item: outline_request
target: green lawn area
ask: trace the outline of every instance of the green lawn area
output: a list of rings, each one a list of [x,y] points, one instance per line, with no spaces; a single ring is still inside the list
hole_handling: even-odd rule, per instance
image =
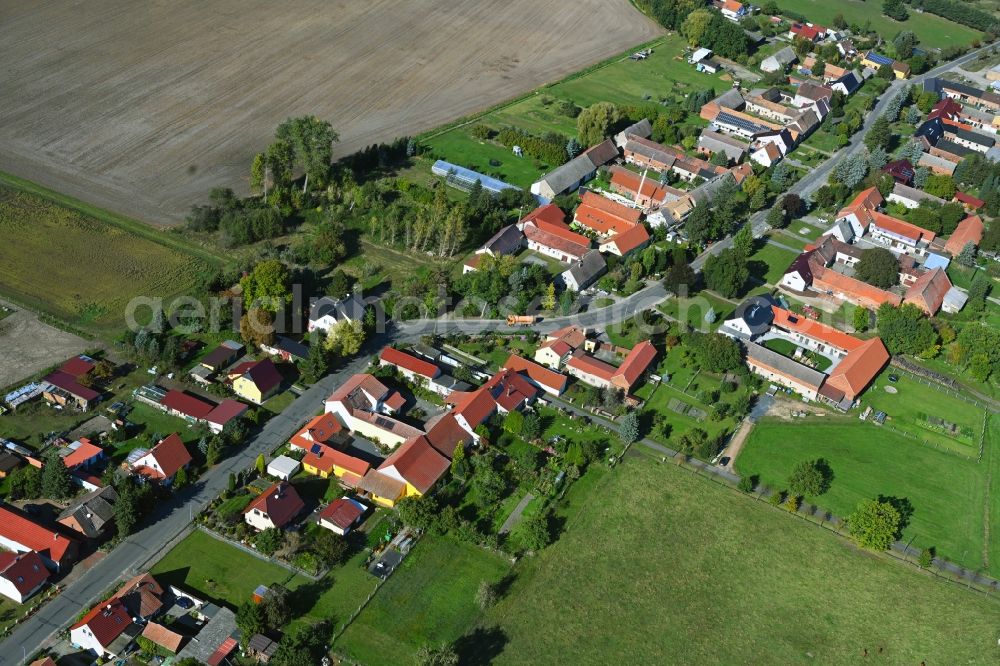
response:
[[[571,100],[582,109],[602,100],[620,104],[639,103],[648,98],[654,101],[668,95],[684,95],[692,91],[713,87],[720,92],[729,86],[720,76],[698,73],[681,54],[686,42],[678,35],[669,35],[650,43],[654,53],[644,61],[630,61],[626,54],[537,90],[511,103],[488,112],[473,122],[457,126],[440,133],[430,133],[422,140],[434,156],[490,175],[520,187],[527,187],[542,174],[560,165],[543,163],[530,157],[516,158],[509,149],[494,142],[474,138],[469,131],[472,126],[482,123],[496,130],[505,126],[516,126],[535,134],[556,132],[568,137],[576,135],[576,119],[558,113],[559,100]],[[704,125],[695,113],[685,123]],[[490,165],[490,159],[498,162],[499,166]]]
[[[808,239],[786,229],[772,231],[768,236],[783,245],[802,250],[806,245],[810,243],[812,239]]]
[[[267,400],[261,405],[263,409],[273,414],[279,414],[296,400],[296,396],[291,391],[285,390],[273,396]]]
[[[763,280],[769,284],[774,285],[779,281],[789,266],[797,256],[795,252],[770,244],[765,244],[749,257],[749,265],[751,276]]]
[[[669,384],[664,383],[654,387],[647,384],[636,391],[637,396],[646,400],[641,410],[651,423],[654,415],[659,414],[671,425],[670,439],[673,439],[696,427],[704,430],[711,436],[716,436],[724,432],[734,430],[737,422],[733,417],[727,417],[721,420],[714,420],[711,413],[713,406],[693,398]],[[675,406],[683,403],[694,409],[704,412],[705,416],[699,419],[697,414],[682,413],[670,407],[672,399],[678,401]],[[726,398],[737,395],[737,393],[720,395],[720,402],[732,402]],[[699,381],[708,377],[699,375]],[[696,394],[689,389],[688,393]],[[662,442],[669,445],[670,441]]]
[[[869,21],[873,29],[879,32],[881,37],[887,41],[893,39],[897,33],[903,30],[912,31],[920,40],[924,47],[943,47],[953,45],[967,45],[974,39],[981,36],[981,33],[929,13],[918,13],[910,8],[908,20],[901,22],[897,22],[883,15],[881,3],[858,0],[841,0],[837,2],[831,2],[820,0],[777,0],[778,7],[806,16],[808,20],[830,27],[836,15],[841,14],[849,24],[854,23],[862,25]]]
[[[658,310],[673,320],[686,322],[689,327],[704,331],[717,329],[734,310],[735,306],[731,303],[708,292],[702,292],[690,298],[671,297],[657,306]],[[711,323],[705,321],[705,316],[710,310],[715,310],[716,319]]]
[[[990,556],[989,569],[985,568],[984,549],[1000,550],[1000,525],[995,514],[991,520],[990,543],[985,543],[984,511],[985,493],[991,458],[987,457],[979,464],[906,438],[887,429],[846,416],[796,423],[765,419],[756,425],[736,462],[740,474],[758,475],[763,484],[776,488],[786,488],[788,475],[799,461],[822,458],[827,461],[834,475],[829,491],[818,498],[806,498],[842,517],[849,515],[860,500],[881,495],[906,499],[912,504],[913,514],[902,536],[918,547],[935,547],[940,555],[974,569],[984,568],[994,576],[1000,575],[1000,560]],[[988,449],[995,449],[997,442],[987,442]],[[1000,462],[1000,456],[995,456],[994,469]]]
[[[967,456],[977,456],[983,427],[984,409],[919,381],[907,374],[894,369],[887,369],[876,380],[873,385],[862,397],[862,408],[867,405],[887,413],[886,424],[915,436],[922,440]],[[927,418],[940,418],[952,424],[958,429],[930,423]],[[898,376],[898,382],[887,381],[889,373]],[[891,393],[886,389],[896,389],[896,394]]]
[[[280,583],[292,590],[308,580],[283,568],[257,558],[196,529],[184,539],[150,570],[162,583],[177,585],[226,604],[235,609],[243,602],[249,600],[256,586]]]
[[[901,564],[865,554],[826,531],[669,465],[656,465],[645,459],[629,459],[614,471],[597,477],[590,487],[574,486],[566,496],[573,500],[563,533],[555,544],[518,564],[510,592],[484,617],[476,646],[479,663],[515,664],[536,663],[709,663],[828,664],[859,663],[863,649],[873,656],[882,648],[878,663],[984,663],[996,656],[996,601],[932,579]]]
[[[471,340],[465,339],[455,343],[455,346],[468,354],[485,361],[492,368],[499,368],[507,359],[511,353],[517,353],[528,358],[532,358],[536,345],[515,335],[501,337],[498,345],[492,337]]]
[[[819,151],[823,151],[829,154],[834,153],[840,149],[838,137],[833,128],[821,127],[816,130],[812,135],[807,138],[803,145],[808,148],[813,148]],[[800,151],[795,151],[791,157],[795,159],[801,159],[799,156]],[[824,160],[827,157],[823,156]]]
[[[456,640],[474,625],[480,612],[474,598],[481,581],[497,582],[510,569],[506,560],[479,547],[446,537],[426,535],[413,550],[367,606],[334,645],[333,650],[361,663],[412,663],[417,648],[426,644],[435,645]]]

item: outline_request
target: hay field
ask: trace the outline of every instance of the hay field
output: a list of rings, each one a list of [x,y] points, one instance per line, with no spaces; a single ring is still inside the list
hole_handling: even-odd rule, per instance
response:
[[[167,224],[179,221],[192,203],[202,201],[211,186],[226,185],[243,190],[252,154],[265,145],[277,123],[292,115],[313,114],[330,120],[342,137],[336,153],[345,154],[372,143],[423,131],[559,78],[662,33],[626,0],[537,1],[533,0],[428,0],[355,2],[320,0],[278,3],[255,0],[184,0],[137,3],[126,0],[93,0],[84,4],[24,0],[7,4],[0,26],[0,61],[5,63],[0,87],[0,168],[83,200],[150,222]]]
[[[204,265],[201,259],[104,221],[89,217],[32,194],[0,187],[0,292],[14,301],[94,333],[114,333],[125,328],[124,314],[130,299],[137,296],[166,297],[178,295],[191,287],[195,273]]]

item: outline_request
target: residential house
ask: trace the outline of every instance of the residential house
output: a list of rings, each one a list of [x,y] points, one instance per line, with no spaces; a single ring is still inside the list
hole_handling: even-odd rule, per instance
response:
[[[831,83],[829,87],[831,90],[840,92],[845,96],[850,96],[862,86],[863,80],[860,75],[852,71],[850,71],[845,74]]]
[[[743,18],[749,15],[750,11],[747,5],[735,0],[722,0],[721,5],[721,14],[728,19],[737,23]]]
[[[701,117],[709,121],[718,129],[750,139],[772,131],[780,130],[784,127],[779,124],[767,121],[739,111],[724,109],[718,107],[712,108],[712,102],[702,107]]]
[[[563,262],[570,262],[582,258],[590,248],[591,241],[587,237],[572,231],[562,220],[563,211],[553,204],[547,204],[534,211],[520,221],[518,225],[525,235],[529,249]]]
[[[59,571],[73,563],[78,555],[78,544],[76,540],[60,532],[44,526],[20,511],[7,504],[0,504],[0,547],[18,553],[36,551],[51,570]]]
[[[908,65],[873,51],[868,51],[863,57],[861,62],[863,66],[868,67],[876,71],[883,67],[890,67],[897,79],[904,79],[909,76],[910,70]]]
[[[41,557],[34,551],[19,553],[4,550],[0,555],[0,594],[19,604],[24,602],[42,588],[48,580],[50,573]]]
[[[652,133],[652,128],[649,119],[643,117],[643,119],[627,127],[614,136],[614,144],[619,148],[623,147],[631,134],[641,138],[648,139]],[[711,51],[707,49],[700,49],[694,54],[696,55],[702,51],[706,52],[703,57],[711,56]]]
[[[310,420],[306,425],[290,438],[289,442],[292,446],[308,451],[313,445],[318,443],[330,446],[346,443],[342,425],[333,413],[325,412]]]
[[[239,396],[256,404],[261,404],[276,393],[281,385],[283,378],[271,359],[267,358],[263,360],[243,362],[228,370],[228,377],[232,384],[233,391]]]
[[[551,395],[561,395],[566,389],[568,378],[564,375],[540,364],[522,357],[516,354],[511,354],[502,366],[503,369],[511,370],[526,376],[531,383]]]
[[[579,260],[572,263],[559,277],[566,289],[577,292],[586,289],[599,279],[608,270],[605,260],[601,254],[600,250],[594,249],[585,253]]]
[[[643,213],[641,209],[628,206],[590,191],[585,191],[581,197],[581,202],[574,213],[573,225],[591,230],[600,237],[604,237],[625,232],[639,224]]]
[[[587,182],[596,174],[598,167],[610,162],[618,157],[618,150],[614,142],[609,139],[590,148],[561,166],[545,175],[531,186],[531,193],[545,200],[550,201],[558,195],[576,190],[579,186]]]
[[[64,465],[72,472],[84,472],[92,469],[105,459],[104,450],[84,437],[60,449],[59,454]]]
[[[271,344],[261,344],[260,348],[264,353],[278,358],[285,362],[292,362],[304,360],[308,357],[309,351],[308,345],[285,336],[277,336],[275,341]]]
[[[944,250],[956,258],[968,243],[972,243],[975,247],[979,246],[985,231],[985,228],[981,218],[977,214],[966,218],[960,221],[945,244]]]
[[[868,233],[871,241],[885,246],[896,253],[916,254],[922,256],[927,253],[929,244],[937,237],[935,233],[908,222],[881,213],[875,212],[868,227]]]
[[[888,163],[882,168],[882,172],[889,174],[893,178],[895,182],[905,185],[912,185],[913,179],[915,175],[915,170],[912,164],[907,159],[900,159]]]
[[[433,380],[442,374],[441,369],[433,363],[403,351],[390,346],[382,349],[379,355],[379,367],[393,367],[404,377],[408,380],[423,387],[433,386]]]
[[[285,481],[279,481],[271,486],[248,504],[243,513],[245,522],[259,531],[272,528],[282,528],[286,526],[304,510],[305,505],[294,486]]]
[[[462,273],[467,273],[477,269],[484,256],[489,256],[495,258],[506,255],[513,255],[520,251],[525,241],[523,232],[515,225],[509,225],[502,228],[495,234],[465,262]]]
[[[966,157],[977,152],[965,146],[950,140],[942,138],[933,146],[929,148],[929,152],[933,155],[941,157],[955,162],[956,164]]]
[[[656,356],[656,350],[649,341],[642,341],[629,350],[620,366],[616,367],[579,350],[571,355],[565,364],[566,372],[583,382],[599,388],[612,388],[621,390],[628,394],[646,373]]]
[[[90,386],[85,386],[84,383],[89,383],[87,379],[96,364],[94,360],[85,356],[79,356],[68,360],[60,368],[44,377],[41,383],[41,390],[43,398],[50,403],[65,407],[73,407],[81,411],[86,411],[101,398],[101,393]]]
[[[649,243],[651,239],[649,234],[644,225],[638,224],[622,233],[616,234],[608,238],[600,243],[599,248],[600,252],[610,253],[623,258],[628,256],[634,252],[646,247]]]
[[[721,152],[726,155],[727,159],[732,162],[739,162],[749,149],[749,142],[730,135],[706,129],[699,136],[697,148],[703,154],[710,155]]]
[[[587,339],[587,330],[574,326],[569,326],[549,333],[537,348],[534,357],[535,362],[556,370],[560,369],[571,353],[576,349],[584,345]]]
[[[327,445],[317,443],[311,446],[302,461],[303,468],[307,473],[324,478],[334,477],[350,487],[355,487],[369,470],[370,466],[368,462]]]
[[[419,429],[404,423],[392,417],[405,405],[405,399],[397,391],[392,391],[370,374],[359,374],[351,377],[326,400],[325,406],[326,412],[334,414],[342,426],[363,436],[393,447],[415,436],[423,434]]]
[[[346,536],[360,521],[368,507],[356,500],[346,497],[342,497],[334,500],[319,512],[317,518],[317,524],[321,527],[328,529],[341,536]]]
[[[661,183],[655,178],[649,178],[645,173],[641,175],[625,168],[613,165],[609,169],[611,176],[611,189],[618,194],[630,198],[639,206],[646,209],[655,209],[670,201],[676,200],[686,196],[685,192]]]
[[[99,539],[107,535],[114,520],[114,506],[118,499],[118,494],[112,486],[106,486],[89,492],[72,500],[70,504],[57,518],[58,523],[65,526],[88,539]]]
[[[917,280],[906,292],[903,302],[913,304],[920,308],[930,316],[934,316],[941,308],[946,294],[953,286],[944,270],[940,267],[922,274]]]
[[[761,70],[767,73],[779,71],[783,71],[798,59],[792,47],[785,47],[762,60],[760,67]]]
[[[154,617],[166,608],[166,594],[164,589],[150,573],[143,573],[132,578],[128,581],[113,595],[113,599],[120,600],[131,617],[143,621],[147,621]]]
[[[922,201],[930,201],[942,204],[947,203],[942,199],[919,190],[896,182],[888,198],[889,201],[900,203],[908,208],[917,208]]]
[[[636,136],[630,136],[622,148],[624,158],[627,163],[652,169],[660,173],[670,170],[676,161],[684,157],[684,153],[676,149],[660,144],[648,139],[644,139]]]
[[[931,147],[936,145],[944,136],[944,125],[940,118],[926,120],[918,126],[913,136],[914,139],[922,142],[925,150],[929,150]]]
[[[851,40],[847,39],[841,39],[836,44],[837,48],[840,53],[845,59],[850,60],[858,56],[859,53]]]
[[[226,340],[202,358],[199,363],[203,367],[211,372],[218,372],[232,363],[244,349],[244,345],[240,343],[230,340]]]
[[[213,433],[221,433],[227,424],[243,415],[247,411],[248,406],[236,400],[226,399],[215,405],[195,396],[175,390],[164,391],[155,386],[147,386],[137,392],[137,399],[193,423],[205,423]],[[151,396],[144,399],[146,395]]]
[[[826,29],[822,26],[815,24],[807,23],[793,22],[788,33],[788,37],[790,40],[798,37],[803,38],[811,42],[815,42],[820,40],[826,36]]]
[[[130,457],[130,466],[132,471],[144,478],[157,481],[164,485],[171,485],[178,471],[188,466],[193,459],[181,438],[176,432],[159,441],[151,450],[134,458]]]
[[[366,305],[360,294],[352,293],[337,299],[325,296],[313,301],[310,308],[307,328],[309,332],[317,331],[328,333],[334,326],[345,321],[350,322],[363,321]]]
[[[792,121],[795,110],[780,103],[781,95],[776,88],[762,91],[756,95],[752,94],[746,98],[746,110],[759,116],[779,123],[783,125]]]
[[[751,153],[750,159],[753,161],[766,167],[770,167],[778,162],[782,159],[782,152],[774,142],[767,142],[760,145]]]
[[[945,124],[944,129],[945,137],[952,142],[962,147],[979,153],[984,154],[995,145],[996,141],[994,137],[986,135],[973,131],[954,126],[950,124]]]
[[[134,622],[121,599],[112,598],[94,607],[75,624],[70,627],[70,642],[80,649],[91,652],[99,659],[109,658],[116,659],[125,654],[128,648],[141,631],[139,625]]]
[[[829,102],[833,94],[833,90],[828,87],[819,85],[809,82],[805,82],[798,87],[792,100],[792,104],[799,108],[813,105],[822,100]]]

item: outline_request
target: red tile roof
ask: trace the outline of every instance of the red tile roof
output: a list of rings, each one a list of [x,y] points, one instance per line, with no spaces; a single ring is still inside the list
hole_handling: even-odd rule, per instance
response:
[[[873,212],[874,224],[880,228],[916,241],[923,240],[928,242],[933,241],[936,236],[935,233],[910,223],[878,212]]]
[[[959,191],[954,195],[953,200],[954,201],[960,202],[969,207],[975,209],[979,209],[985,205],[985,201],[963,192]]]
[[[327,445],[317,443],[310,446],[319,449],[315,453],[310,449],[302,460],[303,465],[309,466],[328,473],[336,466],[363,477],[370,467],[368,463]]]
[[[772,306],[772,311],[774,315],[773,325],[790,331],[794,331],[814,340],[826,343],[844,351],[851,351],[861,346],[863,341],[837,329],[817,321],[776,306]]]
[[[453,413],[446,413],[430,428],[425,436],[429,443],[440,453],[451,460],[458,443],[470,441],[472,437],[459,423]]]
[[[656,356],[656,351],[654,347],[647,339],[636,344],[629,352],[615,374],[613,380],[618,379],[623,380],[626,386],[622,387],[629,390],[645,372]]]
[[[176,654],[184,640],[183,636],[156,622],[150,622],[143,628],[142,635],[154,643]]]
[[[94,607],[78,622],[69,629],[73,630],[86,625],[95,638],[102,646],[107,647],[132,624],[131,618],[121,599],[111,599]]]
[[[978,247],[985,230],[982,220],[979,216],[969,216],[960,222],[945,244],[945,250],[955,256],[959,254],[967,243],[971,242]]]
[[[78,378],[89,373],[95,366],[94,362],[78,356],[68,360],[59,368],[59,372],[63,372],[73,377]]]
[[[177,471],[192,461],[192,457],[178,434],[174,433],[160,441],[148,454],[153,457],[161,468],[162,472],[146,467],[141,468],[141,473],[156,478],[172,478]]]
[[[502,367],[526,375],[532,381],[540,386],[552,388],[561,394],[565,389],[568,378],[564,375],[516,354],[511,354],[505,362]]]
[[[62,371],[58,370],[44,377],[43,380],[71,394],[88,402],[95,400],[100,396],[99,392],[93,389],[83,386],[79,384],[76,377]]]
[[[289,440],[291,444],[300,448],[307,449],[314,443],[326,444],[332,441],[339,432],[344,428],[332,413],[324,413],[312,419]]]
[[[27,595],[49,578],[49,572],[40,556],[34,550],[18,554],[9,551],[0,553],[0,577],[9,581],[22,596]]]
[[[539,220],[555,224],[563,224],[565,219],[565,213],[557,205],[549,203],[539,207],[527,214],[521,221],[522,223]]]
[[[835,368],[825,382],[844,392],[847,397],[852,400],[860,395],[888,362],[890,358],[889,354],[880,338],[876,337],[863,342],[860,346],[851,351]]]
[[[572,231],[562,222],[552,223],[537,219],[525,224],[523,231],[527,239],[538,244],[564,253],[573,256],[582,256],[590,247],[590,240],[583,236]]]
[[[239,645],[235,639],[230,637],[225,639],[215,651],[206,661],[209,666],[219,666],[226,657]]]
[[[230,399],[225,399],[213,408],[205,418],[209,422],[223,426],[244,413],[248,410],[248,406],[238,401]]]
[[[931,271],[925,272],[907,291],[904,298],[904,303],[913,303],[922,309],[929,315],[933,316],[940,308],[943,302],[945,294],[952,288],[952,284],[943,269],[938,268]]]
[[[71,469],[84,464],[103,455],[103,449],[95,445],[87,438],[79,438],[80,445],[68,455],[62,459],[66,467]]]
[[[509,370],[500,370],[487,381],[482,388],[490,392],[497,405],[507,412],[517,410],[538,395],[538,389],[523,376],[516,372]]]
[[[606,233],[612,229],[620,233],[639,223],[643,211],[620,203],[590,191],[586,191],[581,198],[581,203],[575,213],[574,219],[579,223],[595,229],[600,233]]]
[[[448,469],[450,465],[449,460],[438,452],[422,435],[406,441],[382,463],[378,469],[382,474],[391,474],[392,469],[407,483],[415,488],[422,494],[426,493],[434,484]]]
[[[249,513],[256,509],[267,516],[276,527],[283,527],[304,509],[305,505],[293,485],[283,481],[274,484],[250,503],[242,513]]]
[[[605,381],[610,382],[618,369],[613,366],[584,353],[577,353],[570,357],[565,365],[597,377]]]
[[[485,421],[496,409],[497,404],[488,390],[482,388],[471,392],[462,392],[454,391],[448,396],[447,401],[455,406],[453,414],[463,416],[472,429]]]
[[[440,368],[432,363],[414,356],[410,354],[392,347],[385,347],[380,353],[380,360],[384,362],[398,367],[428,378],[434,378],[441,374]]]
[[[902,298],[897,294],[877,288],[862,281],[842,274],[836,271],[817,264],[811,264],[813,272],[813,288],[818,291],[825,291],[829,290],[839,292],[852,299],[860,300],[876,307],[881,304],[887,302],[897,306],[902,302]]]
[[[349,528],[363,515],[364,511],[357,503],[345,498],[338,498],[333,501],[327,506],[319,512],[319,518],[331,523],[344,530]]]
[[[126,582],[114,597],[122,600],[129,612],[136,616],[147,618],[157,613],[163,606],[164,589],[149,572],[137,576]]]
[[[933,106],[931,111],[928,113],[927,120],[932,120],[938,118],[953,118],[962,113],[963,109],[962,105],[958,102],[951,98],[945,97]]]
[[[282,376],[270,358],[252,362],[242,363],[228,373],[231,376],[243,376],[250,380],[263,395],[280,385],[282,381]]]
[[[542,345],[550,344],[560,340],[572,348],[576,348],[584,344],[587,334],[585,330],[576,326],[568,326],[547,334],[546,337],[547,342]]]
[[[33,550],[55,562],[61,562],[64,556],[75,545],[75,541],[66,536],[41,525],[35,522],[26,515],[7,505],[0,505],[0,536],[19,544],[28,549]]]
[[[31,663],[30,666],[58,666],[56,662],[50,657],[45,657]]]
[[[180,413],[196,419],[204,419],[210,414],[214,406],[199,398],[180,391],[171,389],[167,393],[161,401],[161,405]]]
[[[791,27],[790,32],[796,35],[798,35],[810,40],[814,40],[817,38],[821,31],[815,27],[799,23],[794,23]]]
[[[330,395],[327,401],[345,401],[354,391],[359,389],[376,400],[383,400],[389,393],[389,389],[371,374],[358,374],[352,376]]]
[[[634,198],[647,198],[652,202],[661,203],[668,198],[668,190],[659,183],[657,179],[647,177],[644,181],[641,175],[623,167],[610,166],[611,184],[627,192]]]
[[[617,248],[619,255],[624,256],[647,243],[651,239],[644,225],[639,224],[624,232],[613,236],[608,242],[613,243]]]

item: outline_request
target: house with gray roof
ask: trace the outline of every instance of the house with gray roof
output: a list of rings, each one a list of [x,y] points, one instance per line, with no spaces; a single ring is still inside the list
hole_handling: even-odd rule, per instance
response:
[[[784,70],[798,59],[794,51],[791,47],[785,47],[764,59],[761,63],[760,68],[763,71],[769,73]]]
[[[316,330],[327,332],[336,324],[345,321],[359,321],[363,319],[366,306],[363,299],[358,294],[352,293],[339,300],[325,296],[314,301],[310,309],[308,328],[310,332]]]
[[[730,88],[713,100],[719,107],[727,109],[740,110],[745,107],[745,100],[737,88]]]
[[[707,154],[712,154],[720,152],[724,153],[730,161],[739,162],[749,149],[749,142],[745,141],[734,136],[706,129],[700,135],[698,141],[698,150]]]
[[[90,539],[97,539],[104,535],[114,518],[114,506],[118,499],[118,495],[113,487],[109,486],[91,491],[75,499],[57,518],[57,522]]]
[[[615,135],[614,142],[620,149],[625,144],[631,134],[646,139],[650,138],[652,133],[651,122],[646,118],[643,119],[627,127],[623,130]]]
[[[598,249],[592,249],[560,275],[566,288],[572,291],[580,291],[590,286],[607,271],[606,261]]]
[[[531,193],[548,201],[563,193],[574,191],[581,185],[594,177],[599,167],[617,158],[618,154],[618,148],[612,140],[608,139],[591,148],[545,175],[531,186]]]

